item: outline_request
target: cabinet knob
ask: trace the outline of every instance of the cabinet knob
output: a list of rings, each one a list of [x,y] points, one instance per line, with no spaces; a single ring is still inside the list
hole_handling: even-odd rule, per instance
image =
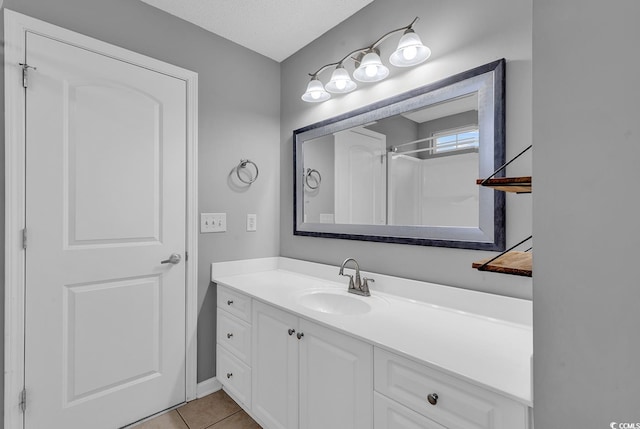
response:
[[[295,329],[288,329],[288,333],[290,336],[294,334],[295,333]]]
[[[233,337],[233,333],[227,333],[227,338],[229,339]]]
[[[229,306],[233,304],[234,301],[232,300],[228,300],[227,302],[227,306],[228,304]]]
[[[428,402],[432,405],[436,405],[438,400],[438,394],[434,393],[432,393],[427,396],[427,398]]]
[[[229,380],[233,375],[232,373],[227,373],[226,375]]]
[[[297,338],[300,340],[304,335],[302,332],[300,332],[296,334]]]

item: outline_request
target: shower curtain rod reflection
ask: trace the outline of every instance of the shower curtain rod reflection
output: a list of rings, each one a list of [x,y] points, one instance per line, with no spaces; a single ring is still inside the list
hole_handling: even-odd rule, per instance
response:
[[[478,152],[479,150],[477,146],[458,147],[467,144],[471,144],[477,141],[476,139],[465,139],[452,142],[424,148],[404,151],[402,152],[397,152],[395,147],[388,152],[392,154],[393,158],[405,155],[424,152],[430,152],[430,154],[439,154],[444,155],[448,153],[471,152]]]
[[[391,151],[398,152],[399,148],[407,146],[436,140],[443,136],[432,136],[404,143],[397,145],[391,147]],[[477,125],[471,125],[467,127],[457,128],[455,133],[459,134],[463,133],[477,130]],[[473,140],[472,138],[467,140]],[[463,140],[458,140],[461,141]]]

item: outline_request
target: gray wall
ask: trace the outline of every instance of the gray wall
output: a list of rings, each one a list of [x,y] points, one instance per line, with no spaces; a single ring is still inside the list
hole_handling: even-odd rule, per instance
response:
[[[357,258],[363,269],[378,272],[519,297],[531,298],[531,279],[476,271],[471,268],[471,262],[495,254],[491,252],[293,236],[292,177],[292,130],[344,113],[371,103],[498,59],[507,58],[507,157],[514,156],[531,142],[531,12],[531,0],[458,0],[454,2],[438,0],[407,0],[387,1],[377,0],[281,63],[282,72],[281,117],[281,255],[336,265],[349,256]],[[421,18],[414,28],[433,52],[432,58],[418,67],[402,70],[391,67],[390,78],[377,84],[360,84],[355,92],[334,98],[322,104],[303,103],[300,98],[309,78],[307,74],[344,56],[349,50],[368,45],[389,30],[407,25],[416,15]],[[508,195],[507,200],[507,243],[515,243],[531,234],[531,195]],[[529,175],[531,171],[531,155],[517,161],[508,172],[514,175]],[[399,34],[381,45],[382,56],[388,58],[399,38]],[[328,71],[320,76],[325,83],[329,76]],[[346,68],[353,70],[350,62]]]
[[[533,230],[535,238],[534,285],[534,411],[536,428],[609,428],[611,422],[640,424],[640,284],[638,277],[640,218],[637,185],[640,181],[640,84],[640,61],[638,54],[640,3],[636,0],[618,0],[611,2],[575,0],[535,0],[533,11],[533,89],[534,93],[533,114],[534,155]]]
[[[279,168],[280,64],[138,1],[124,0],[5,0],[4,7],[194,71],[199,73],[199,212],[227,212],[228,232],[224,233],[199,235],[198,309],[198,381],[213,377],[215,371],[215,288],[209,285],[209,266],[211,262],[255,257],[278,256]],[[229,176],[241,158],[250,158],[260,167],[260,178],[249,188],[238,187]],[[247,213],[256,213],[258,217],[258,232],[247,233],[245,221]],[[4,114],[0,118],[4,129]],[[5,169],[3,159],[0,168]]]

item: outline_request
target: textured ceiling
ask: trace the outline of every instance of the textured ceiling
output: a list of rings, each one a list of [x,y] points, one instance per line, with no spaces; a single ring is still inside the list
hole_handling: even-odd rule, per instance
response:
[[[261,54],[280,62],[373,1],[374,0],[140,0],[146,3],[192,23]]]

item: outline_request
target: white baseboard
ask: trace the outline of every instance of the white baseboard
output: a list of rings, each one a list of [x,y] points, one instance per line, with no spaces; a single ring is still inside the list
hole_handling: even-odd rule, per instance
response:
[[[206,380],[198,383],[196,389],[196,397],[199,398],[206,396],[219,390],[222,388],[222,385],[216,377],[211,378]]]

